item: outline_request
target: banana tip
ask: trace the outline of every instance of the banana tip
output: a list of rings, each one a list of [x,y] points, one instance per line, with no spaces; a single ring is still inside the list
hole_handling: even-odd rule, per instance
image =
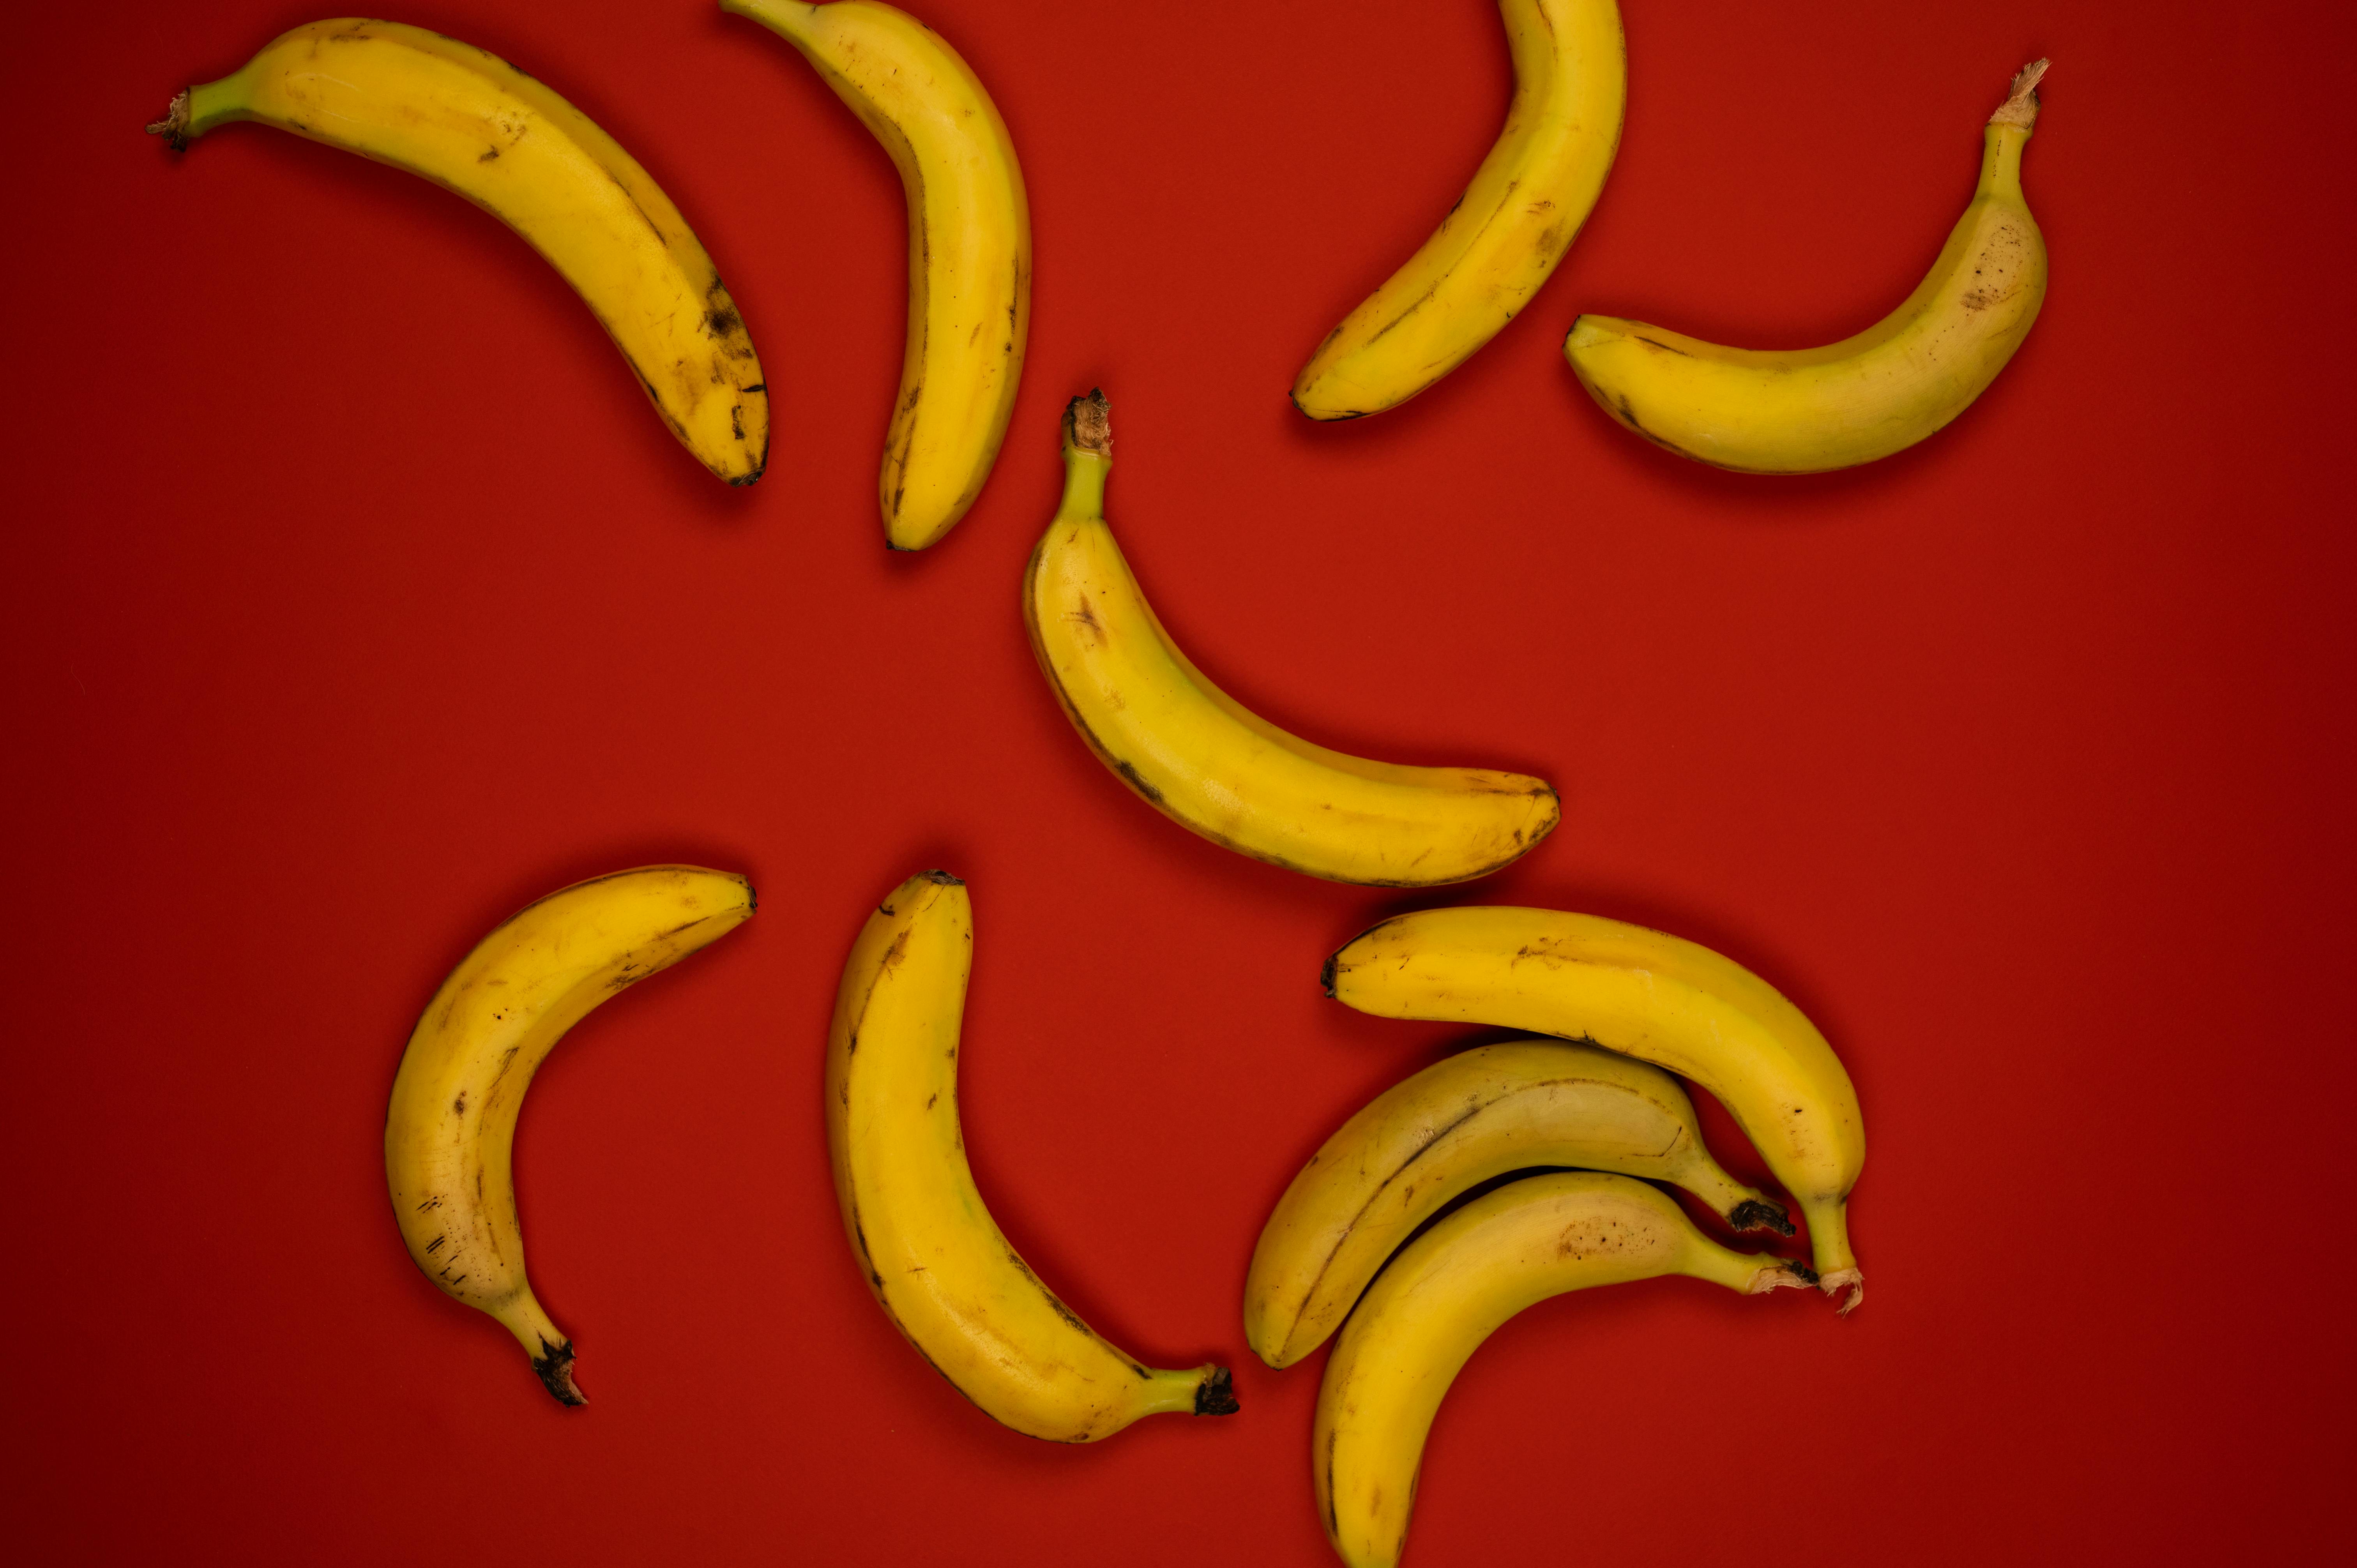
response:
[[[1321,968],[1320,983],[1324,994],[1330,999],[1335,998],[1339,953],[1328,956]]]
[[[574,1408],[587,1403],[571,1373],[576,1350],[569,1339],[553,1348],[543,1338],[542,1343],[544,1354],[532,1359],[532,1366],[549,1392],[562,1405]]]
[[[1829,1297],[1838,1297],[1845,1290],[1849,1293],[1846,1300],[1840,1302],[1836,1309],[1841,1316],[1847,1316],[1863,1303],[1864,1290],[1862,1271],[1855,1266],[1824,1273],[1819,1282],[1820,1287]]]
[[[1796,1232],[1785,1208],[1772,1200],[1755,1198],[1740,1202],[1727,1216],[1729,1226],[1738,1231],[1770,1230],[1787,1238],[1793,1236]]]
[[[1215,1366],[1207,1369],[1207,1374],[1198,1385],[1195,1395],[1194,1413],[1198,1415],[1228,1415],[1239,1412],[1240,1405],[1233,1392],[1232,1374],[1228,1369]]]

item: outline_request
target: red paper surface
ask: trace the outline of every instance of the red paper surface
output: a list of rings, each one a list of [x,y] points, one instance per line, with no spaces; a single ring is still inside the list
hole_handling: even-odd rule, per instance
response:
[[[1379,419],[1313,428],[1282,394],[1318,338],[1431,230],[1496,133],[1511,83],[1499,19],[1483,0],[1134,5],[928,0],[923,12],[988,83],[1021,149],[1038,246],[1034,330],[1014,428],[981,503],[938,549],[888,556],[872,494],[904,325],[903,197],[884,152],[781,40],[694,0],[432,0],[398,14],[511,58],[609,129],[675,198],[732,285],[767,369],[777,427],[767,479],[731,492],[679,449],[578,298],[497,220],[414,177],[261,127],[229,126],[177,158],[139,126],[311,11],[230,0],[42,8],[11,18],[5,623],[14,854],[5,1031],[8,1280],[0,1466],[16,1560],[1321,1563],[1306,1444],[1319,1362],[1271,1373],[1242,1344],[1240,1289],[1258,1224],[1296,1168],[1351,1109],[1474,1031],[1362,1018],[1319,995],[1323,956],[1390,911],[1473,899],[1569,908],[1659,925],[1751,965],[1819,1020],[1857,1081],[1871,1153],[1850,1212],[1872,1291],[1857,1316],[1670,1279],[1544,1304],[1476,1355],[1435,1428],[1408,1551],[1414,1564],[2318,1562],[2348,1547],[2348,979],[2350,204],[2346,6],[1631,0],[1626,141],[1594,220],[1524,316],[1435,392]],[[932,1374],[875,1307],[839,1234],[816,1086],[839,962],[877,896],[933,865],[972,884],[978,937],[962,1090],[973,1164],[1005,1230],[1066,1301],[1148,1361],[1233,1367],[1241,1416],[1147,1421],[1096,1448],[1060,1449],[997,1429]],[[1311,739],[1392,760],[1511,766],[1560,784],[1564,826],[1504,875],[1419,897],[1318,883],[1220,851],[1146,809],[1083,749],[1039,676],[1017,613],[1018,575],[1059,491],[1058,411],[1102,383],[1119,440],[1109,515],[1160,615],[1207,672]],[[555,1408],[499,1326],[442,1297],[406,1259],[385,1206],[381,1121],[403,1040],[442,974],[514,907],[582,875],[661,859],[748,871],[762,895],[750,926],[576,1028],[535,1085],[516,1150],[534,1285],[577,1342],[587,1409]],[[2024,182],[2054,257],[2047,307],[2016,361],[1950,430],[1868,469],[1784,481],[1706,472],[1636,441],[1590,405],[1559,355],[1583,307],[1766,348],[1829,340],[1871,322],[1912,287],[1973,188],[1984,120],[2018,64],[2054,58]],[[1718,1152],[1752,1178],[1760,1167],[1711,1106]]]

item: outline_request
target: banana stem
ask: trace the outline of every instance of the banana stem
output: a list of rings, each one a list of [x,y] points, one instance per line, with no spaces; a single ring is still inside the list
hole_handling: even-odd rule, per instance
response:
[[[574,1346],[542,1308],[527,1286],[514,1298],[491,1313],[526,1349],[533,1368],[552,1397],[566,1407],[578,1406],[587,1402],[573,1379]]]
[[[1141,1414],[1171,1413],[1203,1415],[1234,1414],[1240,1407],[1234,1396],[1232,1375],[1226,1368],[1210,1364],[1187,1370],[1155,1370],[1151,1373],[1149,1391],[1141,1403]]]
[[[165,135],[174,152],[184,150],[188,142],[189,91],[184,89],[172,99],[165,117],[145,126],[146,134]]]
[[[2035,91],[2051,63],[2048,59],[2040,59],[2023,67],[2013,78],[2008,99],[1990,116],[1989,125],[2018,125],[2026,132],[2033,128],[2040,106]]]
[[[1109,405],[1101,390],[1071,401],[1065,412],[1063,450],[1067,470],[1065,489],[1059,515],[1065,518],[1102,519],[1103,512],[1103,494],[1111,463]]]

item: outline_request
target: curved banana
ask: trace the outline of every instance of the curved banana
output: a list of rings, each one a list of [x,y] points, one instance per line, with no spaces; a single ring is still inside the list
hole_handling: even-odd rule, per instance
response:
[[[385,1161],[393,1207],[409,1251],[421,1269],[446,1293],[492,1316],[519,1339],[550,1393],[568,1406],[585,1402],[571,1377],[574,1347],[536,1301],[526,1276],[511,1169],[512,1138],[525,1092],[539,1065],[567,1030],[602,1001],[730,932],[754,912],[754,892],[743,876],[687,866],[663,865],[619,873],[566,887],[522,909],[489,934],[443,983],[414,1028],[393,1084],[386,1122]]]
[[[1865,1150],[1861,1114],[1851,1081],[1829,1045],[1801,1011],[1750,972],[1700,945],[1622,922],[1572,913],[1505,907],[1462,907],[1410,913],[1373,927],[1328,959],[1322,977],[1328,994],[1360,1011],[1389,1017],[1445,1020],[1523,1029],[1575,1039],[1647,1060],[1700,1084],[1726,1106],[1804,1215],[1822,1287],[1830,1296],[1848,1290],[1846,1313],[1863,1301],[1863,1279],[1847,1238],[1845,1203],[1860,1173]]]
[[[1516,84],[1505,125],[1463,195],[1420,250],[1333,330],[1300,372],[1290,396],[1301,412],[1318,420],[1350,419],[1388,409],[1426,389],[1494,337],[1545,282],[1593,209],[1618,150],[1626,98],[1626,50],[1615,0],[1498,0],[1512,51]]]
[[[1626,1056],[1583,1044],[1535,1037],[1469,1049],[1434,1064],[1387,1090],[1344,1122],[1294,1179],[1270,1216],[1253,1257],[1244,1292],[1247,1342],[1273,1368],[1297,1362],[1332,1333],[1394,1250],[1431,1216],[1473,1187],[1512,1171],[1560,1165],[1598,1170],[1680,1185],[1738,1230],[1793,1230],[1781,1205],[1728,1176],[1705,1148],[1690,1100],[1671,1075]]]
[[[1103,517],[1103,491],[1111,463],[1107,405],[1101,392],[1071,403],[1064,419],[1065,490],[1061,506],[1031,556],[1023,588],[1024,617],[1042,671],[1085,741],[1114,773],[1160,811],[1211,841],[1258,859],[1333,881],[1416,887],[1466,880],[1495,871],[1530,850],[1556,825],[1560,806],[1554,788],[1535,778],[1491,770],[1403,767],[1358,758],[1304,742],[1244,709],[1203,676],[1169,639],[1139,590]]]
[[[888,5],[858,0],[813,5],[790,0],[721,0],[722,8],[759,21],[794,45],[883,144],[902,177],[909,209],[909,306],[902,381],[887,435],[879,490],[888,546],[919,551],[940,540],[969,510],[989,475],[1013,410],[1028,336],[1031,264],[1028,199],[1011,138],[988,93],[963,59],[924,24]]]
[[[1338,1552],[1351,1568],[1388,1568],[1401,1558],[1426,1434],[1452,1380],[1480,1345],[1512,1316],[1540,1301],[1576,1290],[1676,1273],[1749,1294],[1803,1283],[1782,1259],[1734,1253],[1695,1232],[1672,1198],[1640,1182],[1610,1174],[1561,1173],[1512,1181],[1439,1221],[1391,1262],[1353,1312],[1327,1363],[1312,1429],[1313,1479],[1320,1516]]]
[[[937,870],[918,875],[895,890],[867,920],[845,966],[827,1048],[824,1099],[834,1176],[847,1237],[879,1305],[920,1353],[986,1414],[1020,1433],[1055,1442],[1092,1443],[1152,1413],[1229,1414],[1237,1410],[1227,1369],[1209,1365],[1184,1371],[1149,1369],[1095,1334],[1039,1280],[1001,1233],[975,1187],[964,1151],[955,1093],[961,1021],[972,956],[971,905],[963,883]]]
[[[2048,255],[2020,187],[2020,159],[2038,112],[2036,86],[2049,63],[2041,59],[2017,74],[2011,95],[1987,124],[1979,187],[1927,276],[1898,309],[1862,333],[1825,347],[1791,351],[1755,351],[1715,345],[1635,321],[1584,314],[1575,321],[1564,349],[1576,373],[1599,405],[1628,428],[1680,456],[1738,471],[1786,474],[1833,470],[1886,457],[1929,436],[1960,414],[1995,379],[2029,332],[2046,293]]]
[[[761,370],[741,317],[704,249],[664,192],[614,140],[549,88],[482,49],[411,26],[349,17],[312,23],[282,35],[231,77],[185,90],[149,132],[167,135],[176,150],[226,121],[254,120],[415,173],[477,203],[513,228],[579,292],[630,364],[666,424],[698,459],[729,484],[748,485],[761,477],[769,447],[769,404]]]

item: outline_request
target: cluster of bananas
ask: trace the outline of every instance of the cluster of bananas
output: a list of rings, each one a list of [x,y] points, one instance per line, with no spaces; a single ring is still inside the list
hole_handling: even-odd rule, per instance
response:
[[[1284,1193],[1251,1259],[1243,1318],[1249,1346],[1272,1367],[1291,1366],[1335,1334],[1311,1438],[1316,1496],[1330,1540],[1353,1565],[1398,1560],[1427,1427],[1455,1374],[1491,1330],[1539,1299],[1587,1286],[1679,1272],[1751,1294],[1813,1283],[1853,1310],[1865,1290],[1844,1212],[1863,1161],[1862,1117],[1849,1079],[1820,1032],[1766,982],[1702,946],[1609,919],[1545,910],[1473,906],[1406,914],[1364,933],[1325,961],[1327,993],[1362,1012],[1527,1032],[1443,1060],[1383,1093],[1336,1132]],[[584,295],[682,443],[730,484],[759,478],[770,449],[768,387],[738,308],[678,210],[626,152],[553,91],[479,48],[394,22],[341,19],[294,29],[231,77],[184,91],[153,129],[180,146],[228,120],[257,120],[420,173],[508,220]],[[955,1088],[974,922],[964,884],[936,870],[902,883],[870,915],[845,966],[826,1058],[824,1103],[845,1231],[878,1304],[931,1364],[993,1418],[1041,1439],[1088,1443],[1155,1412],[1229,1413],[1238,1408],[1224,1368],[1153,1370],[1098,1337],[1028,1268],[988,1214],[965,1158]],[[1101,392],[1065,411],[1066,490],[1025,572],[1020,603],[1040,669],[1086,745],[1138,796],[1196,833],[1262,861],[1341,883],[1420,888],[1481,877],[1531,851],[1558,822],[1559,799],[1545,780],[1489,769],[1400,767],[1332,752],[1268,724],[1213,685],[1170,639],[1130,572],[1103,514],[1113,439]],[[598,1002],[729,932],[755,909],[744,877],[676,865],[627,871],[558,891],[502,923],[443,983],[411,1036],[387,1113],[387,1179],[410,1253],[442,1289],[507,1326],[556,1399],[577,1405],[573,1346],[532,1294],[509,1168],[523,1092],[550,1048]],[[911,263],[904,376],[886,438],[878,496],[888,544],[913,551],[938,541],[976,500],[1005,435],[1024,357],[1031,266],[1027,197],[1006,127],[972,70],[920,22],[871,0],[720,0],[792,42],[889,149],[908,190]],[[1613,418],[1673,452],[1735,470],[1803,473],[1875,460],[1937,431],[1986,389],[2029,329],[2045,291],[2045,250],[2018,185],[2043,60],[2025,69],[1986,128],[1979,188],[1923,284],[1883,322],[1836,345],[1779,354],[1721,348],[1634,321],[1580,316],[1565,346],[1577,377]],[[1290,394],[1310,418],[1356,418],[1398,405],[1461,363],[1528,303],[1585,222],[1617,153],[1627,76],[1615,0],[1501,0],[1517,83],[1506,125],[1461,199],[1422,248],[1324,340]],[[1680,1187],[1732,1230],[1796,1234],[1785,1202],[1737,1182],[1711,1158],[1676,1073],[1709,1090],[1748,1134],[1806,1224],[1811,1262],[1733,1251],[1703,1236],[1657,1183]]]

